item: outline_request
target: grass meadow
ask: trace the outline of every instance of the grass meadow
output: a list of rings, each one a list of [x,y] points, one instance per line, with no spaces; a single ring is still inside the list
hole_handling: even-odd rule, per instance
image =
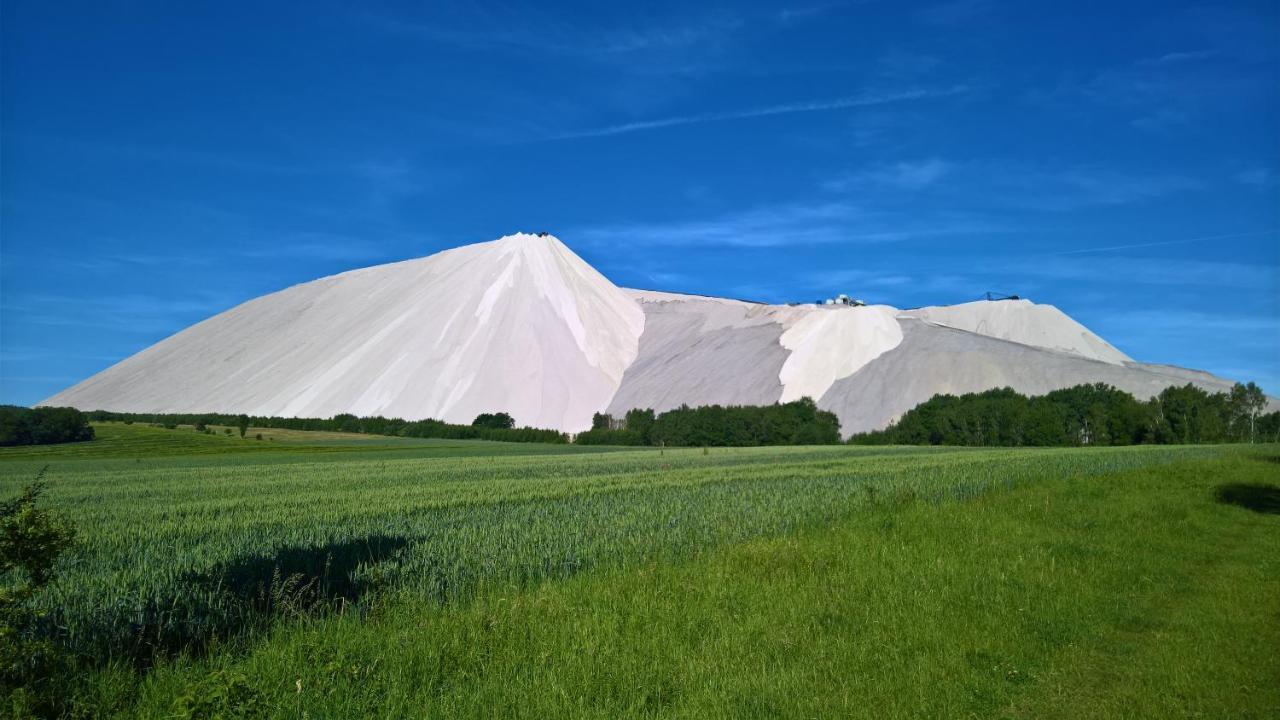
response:
[[[51,633],[80,659],[80,673],[67,682],[69,708],[90,717],[742,717],[1273,718],[1280,711],[1280,448],[1227,446],[1031,449],[864,448],[844,447],[583,451],[569,446],[292,435],[263,441],[141,426],[103,425],[95,442],[40,451],[0,450],[0,492],[9,497],[44,467],[48,504],[76,523],[81,541],[39,600]]]

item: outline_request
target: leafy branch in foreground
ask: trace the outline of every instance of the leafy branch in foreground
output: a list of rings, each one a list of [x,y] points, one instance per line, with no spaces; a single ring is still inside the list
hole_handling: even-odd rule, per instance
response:
[[[70,660],[64,652],[39,633],[41,614],[31,603],[33,596],[54,579],[56,562],[75,542],[75,529],[62,518],[37,506],[45,487],[43,480],[45,470],[41,470],[34,482],[17,497],[0,503],[0,621],[0,692],[4,708],[16,717],[56,715],[65,699],[61,681],[69,676]]]

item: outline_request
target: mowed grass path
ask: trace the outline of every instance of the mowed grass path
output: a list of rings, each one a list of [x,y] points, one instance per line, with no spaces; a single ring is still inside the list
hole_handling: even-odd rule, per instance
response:
[[[102,706],[145,717],[171,717],[175,698],[234,684],[254,699],[258,714],[275,717],[725,717],[1275,718],[1280,712],[1280,516],[1269,509],[1280,492],[1280,452],[1273,448],[1188,453],[1181,459],[1103,474],[1078,473],[1001,485],[947,500],[914,493],[882,493],[823,523],[635,565],[608,565],[536,584],[483,585],[474,596],[442,605],[410,593],[394,594],[362,617],[354,613],[284,621],[242,651],[161,663],[137,687],[108,672],[96,681]],[[1218,501],[1218,489],[1228,484],[1253,508]],[[822,468],[821,454],[804,458]]]

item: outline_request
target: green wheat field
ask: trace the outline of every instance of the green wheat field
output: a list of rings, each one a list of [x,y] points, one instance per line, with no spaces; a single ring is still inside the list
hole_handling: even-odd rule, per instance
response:
[[[104,423],[93,443],[0,450],[0,495],[13,496],[39,475],[48,485],[43,501],[75,524],[79,542],[38,600],[47,627],[79,660],[67,700],[82,717],[367,717],[1224,718],[1280,718],[1280,448],[1274,445],[1032,449],[850,447],[642,450],[389,438],[249,429],[249,437]]]

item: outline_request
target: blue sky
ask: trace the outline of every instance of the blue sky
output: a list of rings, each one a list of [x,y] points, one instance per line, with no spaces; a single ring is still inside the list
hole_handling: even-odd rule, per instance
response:
[[[0,402],[31,404],[189,325],[255,296],[345,269],[418,256],[520,230],[551,230],[617,284],[777,301],[810,300],[839,292],[905,307],[968,301],[991,289],[1055,304],[1136,358],[1202,368],[1280,392],[1280,13],[1276,2],[830,2],[766,4],[464,3],[57,3],[4,0],[0,54]]]

